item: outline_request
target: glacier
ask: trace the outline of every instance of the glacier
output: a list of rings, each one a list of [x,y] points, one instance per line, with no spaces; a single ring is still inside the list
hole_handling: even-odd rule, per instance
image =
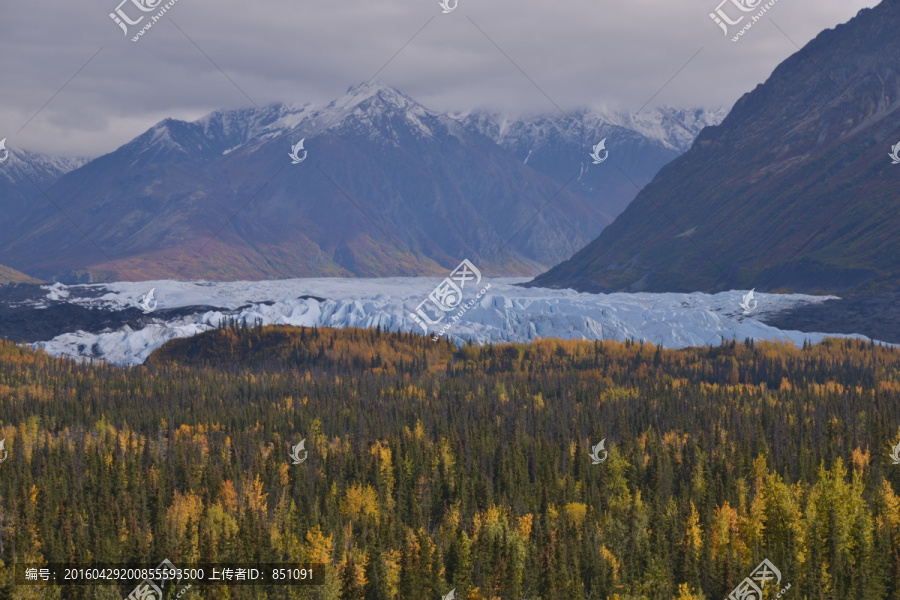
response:
[[[119,366],[141,365],[151,353],[170,339],[188,337],[218,327],[223,320],[232,319],[250,324],[374,328],[426,334],[410,315],[443,279],[430,277],[370,279],[318,278],[243,282],[157,281],[41,286],[46,293],[33,309],[46,308],[46,303],[69,303],[93,310],[111,311],[132,316],[119,327],[95,331],[73,331],[31,344],[54,356],[104,360]],[[464,288],[463,301],[468,304],[488,282],[491,287],[445,334],[457,345],[514,342],[525,343],[542,338],[643,341],[673,349],[716,344],[734,339],[775,340],[801,344],[805,340],[815,343],[827,337],[853,337],[869,340],[865,336],[779,330],[762,322],[767,315],[803,304],[818,303],[834,297],[756,293],[759,308],[745,316],[739,305],[745,292],[738,290],[716,293],[628,293],[592,294],[566,290],[518,287],[528,278],[486,278],[475,287]],[[159,303],[155,312],[145,316],[135,307],[152,288]],[[448,322],[447,318],[426,333],[430,338]]]

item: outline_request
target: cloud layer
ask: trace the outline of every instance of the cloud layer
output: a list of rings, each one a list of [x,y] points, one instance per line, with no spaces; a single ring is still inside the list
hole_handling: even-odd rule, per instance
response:
[[[213,110],[282,102],[297,103],[328,101],[342,94],[348,87],[376,76],[433,109],[453,111],[490,108],[514,113],[605,106],[637,111],[646,105],[727,107],[767,77],[776,65],[823,30],[849,20],[858,10],[878,4],[875,0],[781,0],[737,44],[730,41],[709,17],[719,0],[662,1],[545,0],[460,0],[456,11],[443,15],[437,0],[271,0],[264,2],[180,0],[135,44],[109,17],[120,0],[44,1],[38,4],[0,0],[0,81],[0,138],[8,137],[7,145],[57,154],[95,156],[109,152],[165,117],[194,119]],[[132,18],[156,13],[142,13],[128,0],[121,9]],[[152,5],[158,0],[132,0]]]

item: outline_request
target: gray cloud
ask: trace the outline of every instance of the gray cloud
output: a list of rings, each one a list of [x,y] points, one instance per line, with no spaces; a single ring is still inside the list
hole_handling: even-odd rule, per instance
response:
[[[443,16],[436,0],[270,0],[265,2],[180,0],[135,44],[108,17],[119,0],[17,2],[0,0],[3,19],[0,23],[0,138],[8,137],[8,145],[52,153],[94,156],[111,151],[165,117],[195,119],[213,110],[281,102],[326,102],[375,74],[433,109],[463,111],[475,108],[492,108],[515,113],[595,106],[636,110],[652,99],[651,105],[727,107],[767,77],[775,66],[823,30],[848,20],[860,9],[877,5],[877,0],[781,0],[737,43],[731,43],[709,17],[718,0],[628,0],[498,1],[460,0],[456,11]]]

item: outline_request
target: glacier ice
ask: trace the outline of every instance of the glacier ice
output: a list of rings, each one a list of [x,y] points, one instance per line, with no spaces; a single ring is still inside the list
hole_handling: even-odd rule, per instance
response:
[[[148,289],[155,288],[160,307],[136,328],[131,325],[100,332],[73,331],[33,344],[53,355],[80,358],[101,358],[117,365],[141,365],[152,352],[170,339],[191,336],[216,327],[223,319],[234,318],[251,324],[371,328],[379,326],[384,330],[424,332],[409,316],[442,279],[418,277],[369,279],[319,278],[245,282],[204,282],[154,281],[64,286],[60,284],[45,287],[48,299],[75,303],[102,310],[121,311],[134,308]],[[565,290],[518,287],[526,278],[485,279],[478,288],[490,281],[491,288],[446,334],[456,344],[479,343],[527,342],[541,338],[638,340],[673,348],[712,344],[731,339],[781,340],[818,342],[829,334],[778,330],[762,322],[759,317],[801,304],[822,302],[830,297],[793,294],[757,294],[759,308],[748,317],[738,308],[744,292],[736,290],[714,294],[696,293],[631,293],[591,294]],[[465,290],[464,302],[474,298],[477,290]],[[429,330],[429,337],[444,325],[445,321]]]

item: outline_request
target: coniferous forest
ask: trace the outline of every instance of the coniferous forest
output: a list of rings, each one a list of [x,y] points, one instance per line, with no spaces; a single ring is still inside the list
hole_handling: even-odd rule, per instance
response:
[[[212,562],[326,565],[319,586],[193,586],[181,599],[439,600],[455,588],[456,598],[475,600],[689,600],[725,598],[766,558],[781,571],[781,585],[766,586],[763,597],[802,600],[900,600],[900,465],[892,464],[891,447],[900,442],[900,350],[847,339],[802,347],[748,342],[675,351],[637,343],[544,340],[529,344],[460,348],[414,335],[355,329],[337,330],[231,325],[193,338],[170,341],[142,367],[124,368],[59,360],[6,342],[0,343],[0,435],[9,454],[0,471],[0,599],[113,599],[125,597],[135,585],[15,586],[11,565],[18,563],[158,563],[165,558],[180,566]],[[308,459],[293,465],[288,452],[304,438]],[[608,456],[594,465],[589,453],[603,439]]]

